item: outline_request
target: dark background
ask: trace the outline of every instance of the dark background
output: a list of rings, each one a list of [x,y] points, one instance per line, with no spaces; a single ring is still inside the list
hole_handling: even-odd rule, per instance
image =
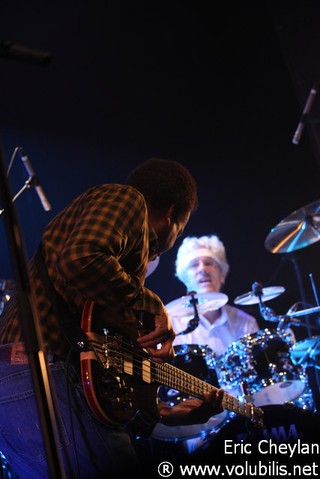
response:
[[[319,26],[319,1],[276,1],[218,2],[181,1],[161,2],[60,1],[51,2],[2,0],[0,10],[0,39],[50,53],[52,61],[45,67],[12,58],[0,57],[0,132],[5,164],[9,165],[15,146],[23,146],[52,205],[52,211],[44,212],[34,189],[26,190],[15,202],[28,255],[32,253],[47,222],[75,196],[94,184],[105,182],[124,182],[127,174],[134,166],[154,155],[178,160],[190,168],[198,183],[200,207],[187,226],[186,235],[218,234],[224,242],[231,267],[225,290],[232,304],[236,296],[250,292],[253,281],[261,281],[264,286],[284,286],[286,293],[267,303],[278,314],[284,314],[294,303],[303,301],[303,307],[317,306],[317,300],[310,281],[311,274],[317,291],[320,287],[320,241],[289,254],[272,254],[266,250],[264,242],[271,229],[294,211],[320,199],[319,99],[317,95],[299,146],[293,145],[292,138],[312,85],[320,79],[319,64],[320,37]],[[161,258],[160,265],[146,283],[167,303],[185,294],[183,285],[174,276],[174,263],[179,240],[174,248]],[[2,216],[0,222],[0,279],[15,279]],[[28,176],[18,156],[8,174],[13,195],[20,190]],[[242,307],[256,316],[262,329],[267,326],[259,314],[258,305]],[[319,332],[303,327],[293,327],[299,339]],[[303,317],[313,326],[317,326],[318,314]]]

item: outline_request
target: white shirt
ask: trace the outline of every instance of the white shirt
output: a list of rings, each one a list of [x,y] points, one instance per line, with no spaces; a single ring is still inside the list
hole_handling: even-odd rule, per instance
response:
[[[260,329],[255,318],[244,311],[228,304],[221,308],[221,315],[214,323],[210,323],[205,317],[199,314],[199,325],[193,332],[183,335],[177,335],[174,342],[174,346],[184,344],[194,344],[207,346],[217,355],[224,354],[232,342],[236,341],[246,335],[254,333]],[[186,329],[190,318],[185,318],[171,316],[171,321],[176,334]]]

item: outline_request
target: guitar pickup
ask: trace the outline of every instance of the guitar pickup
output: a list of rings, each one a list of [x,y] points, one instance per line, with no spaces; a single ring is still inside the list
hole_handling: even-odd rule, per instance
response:
[[[116,334],[114,335],[108,335],[108,331],[104,328],[104,341],[103,346],[105,362],[104,363],[104,367],[108,369],[113,368],[118,374],[125,373],[133,376],[133,353],[131,344],[126,345],[126,340],[121,336]]]

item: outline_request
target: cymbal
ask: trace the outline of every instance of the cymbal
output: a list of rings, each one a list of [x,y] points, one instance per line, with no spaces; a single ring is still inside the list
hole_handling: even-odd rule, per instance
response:
[[[199,314],[204,314],[205,312],[218,309],[226,304],[228,300],[228,296],[226,294],[218,292],[208,292],[204,293],[194,293],[193,298],[197,300],[196,306]],[[194,317],[195,310],[192,301],[191,303],[192,297],[190,293],[189,295],[183,296],[165,305],[169,315],[190,318]]]
[[[320,336],[316,336],[309,338],[305,339],[298,342],[291,348],[290,353],[291,358],[294,364],[299,364],[305,366],[315,366],[320,368]]]
[[[295,211],[276,225],[269,233],[264,243],[267,250],[273,253],[288,253],[308,246],[320,240],[320,199],[307,205]]]
[[[262,288],[262,292],[261,299],[263,302],[266,301],[273,299],[277,297],[285,291],[285,288],[281,286],[270,286],[272,287],[268,287]],[[259,303],[259,297],[255,295],[252,291],[249,292],[238,296],[234,299],[234,303],[238,305],[250,305]]]

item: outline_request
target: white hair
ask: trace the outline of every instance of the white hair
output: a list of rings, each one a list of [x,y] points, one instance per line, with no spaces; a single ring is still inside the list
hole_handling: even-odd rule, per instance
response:
[[[210,236],[192,237],[185,237],[178,250],[175,264],[176,268],[175,274],[178,279],[185,284],[187,283],[187,270],[190,262],[196,258],[203,256],[207,256],[213,258],[219,265],[223,273],[227,276],[229,269],[229,265],[226,257],[225,248],[222,242],[217,235],[208,235]]]

